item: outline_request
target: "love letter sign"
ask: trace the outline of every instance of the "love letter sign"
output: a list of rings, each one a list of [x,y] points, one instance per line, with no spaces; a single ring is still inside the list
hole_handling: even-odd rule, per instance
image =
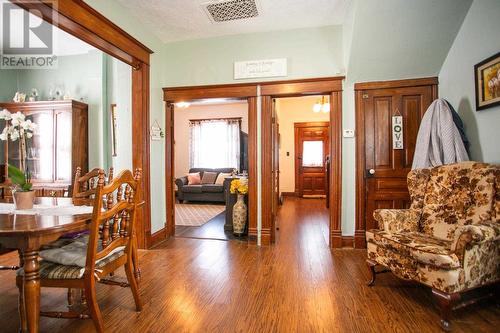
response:
[[[393,145],[393,149],[403,149],[403,117],[401,116],[393,116],[392,119]]]

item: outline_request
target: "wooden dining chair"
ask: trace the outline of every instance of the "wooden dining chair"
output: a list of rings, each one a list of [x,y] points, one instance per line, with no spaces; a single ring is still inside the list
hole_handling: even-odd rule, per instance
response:
[[[103,169],[95,168],[90,171],[84,175],[81,175],[82,171],[81,167],[77,167],[75,174],[74,181],[72,188],[72,194],[73,204],[78,206],[87,205],[92,205],[96,190],[98,182],[98,176]],[[112,181],[114,170],[112,166],[109,170],[108,175],[104,175],[104,185],[108,184]]]
[[[2,265],[0,265],[0,271],[3,270],[15,270],[19,269],[19,266],[7,265],[8,266]],[[3,255],[15,251],[13,250],[3,248],[0,247],[0,255]]]
[[[97,175],[98,180],[94,199],[92,219],[87,249],[80,254],[85,258],[85,267],[64,265],[44,260],[40,261],[40,279],[41,287],[66,288],[83,289],[86,297],[86,308],[82,313],[71,309],[65,312],[40,312],[41,316],[57,318],[69,318],[92,319],[97,332],[104,332],[104,326],[103,321],[96,297],[96,283],[101,283],[131,288],[137,311],[141,311],[142,307],[139,295],[138,286],[133,270],[133,243],[135,232],[136,213],[138,204],[140,187],[141,169],[136,169],[134,176],[130,170],[123,171],[108,185],[104,185],[105,181],[104,171],[100,170]],[[128,283],[108,279],[109,274],[124,266]],[[26,317],[22,297],[20,297],[20,307],[22,329],[26,328]],[[21,268],[17,283],[21,296],[23,293],[23,272]]]
[[[72,196],[73,204],[77,206],[88,205],[92,205],[95,194],[98,181],[98,176],[100,172],[104,172],[104,170],[99,168],[95,168],[82,176],[81,174],[82,170],[81,167],[77,167],[72,192]],[[134,264],[134,273],[137,279],[140,279],[141,273],[138,262],[137,245],[137,240],[134,238],[133,262]],[[105,185],[110,183],[113,179],[114,173],[114,168],[110,166],[108,175],[104,177]],[[71,298],[71,291],[68,291],[68,297]],[[67,302],[71,303],[70,298]]]

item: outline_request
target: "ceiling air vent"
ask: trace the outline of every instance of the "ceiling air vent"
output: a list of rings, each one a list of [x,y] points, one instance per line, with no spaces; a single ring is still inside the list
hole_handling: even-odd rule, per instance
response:
[[[254,0],[226,0],[224,1],[210,2],[202,5],[207,14],[212,22],[224,22],[242,19],[246,19],[256,17],[259,15],[259,8],[258,3]]]

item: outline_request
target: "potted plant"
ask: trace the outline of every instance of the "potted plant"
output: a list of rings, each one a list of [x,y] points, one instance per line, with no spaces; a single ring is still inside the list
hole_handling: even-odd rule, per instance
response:
[[[244,197],[248,192],[248,183],[246,179],[235,179],[231,181],[230,192],[233,194],[237,194],[237,201],[233,207],[233,233],[238,236],[244,235],[247,217],[247,207],[244,201]]]
[[[13,196],[16,209],[32,209],[35,195],[32,186],[29,168],[26,162],[26,154],[28,141],[32,138],[37,126],[37,125],[30,120],[25,118],[25,115],[19,112],[12,114],[6,109],[0,112],[0,119],[5,120],[5,126],[0,136],[0,140],[18,142],[19,156],[19,168],[8,163],[8,177],[12,183]]]

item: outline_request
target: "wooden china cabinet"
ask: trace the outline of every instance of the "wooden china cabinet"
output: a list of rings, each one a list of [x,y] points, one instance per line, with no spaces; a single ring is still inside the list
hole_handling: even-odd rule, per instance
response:
[[[0,109],[6,109],[13,113],[20,111],[29,119],[38,125],[36,133],[27,143],[27,159],[26,164],[31,173],[33,185],[37,196],[68,196],[70,186],[72,185],[75,171],[79,165],[84,173],[88,171],[88,105],[79,101],[69,100],[61,101],[43,101],[19,103],[0,103]],[[0,141],[0,154],[1,166],[0,170],[3,174],[2,182],[5,196],[11,195],[7,174],[7,163],[19,167],[20,161],[18,141],[13,141]],[[0,120],[0,133],[5,126],[5,121]]]

